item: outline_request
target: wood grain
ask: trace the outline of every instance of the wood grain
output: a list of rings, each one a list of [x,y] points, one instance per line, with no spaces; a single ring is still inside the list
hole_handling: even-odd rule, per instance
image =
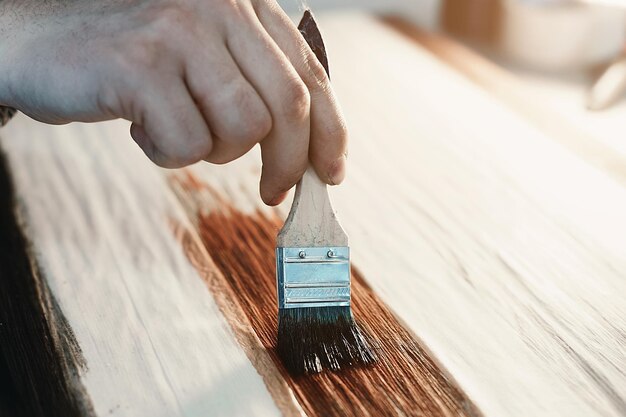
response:
[[[347,183],[332,191],[333,202],[347,232],[355,264],[376,293],[486,416],[618,416],[625,413],[626,365],[624,351],[626,328],[624,304],[626,260],[625,242],[626,191],[604,171],[582,159],[527,120],[424,49],[372,18],[350,14],[318,19],[333,70],[333,83],[345,113],[352,138]],[[257,203],[258,154],[254,152],[226,167],[194,166],[190,170],[244,213],[268,212]],[[205,205],[207,213],[216,208],[214,203]]]
[[[417,341],[409,334],[368,286],[358,271],[352,270],[352,309],[357,319],[377,343],[375,348],[379,363],[371,366],[334,373],[328,372],[312,376],[292,377],[283,366],[275,349],[277,330],[277,306],[274,250],[276,245],[276,234],[283,223],[277,215],[245,214],[230,205],[228,198],[213,192],[209,186],[188,173],[172,177],[172,184],[180,199],[186,202],[203,242],[246,315],[264,350],[269,352],[274,363],[295,394],[307,416],[344,416],[348,415],[371,416],[476,416],[480,414],[471,403],[441,372]],[[203,208],[209,206],[220,206],[206,213]],[[217,299],[224,293],[215,293]]]
[[[189,261],[169,226],[171,218],[183,225],[188,224],[184,213],[159,172],[129,140],[127,122],[115,122],[100,126],[74,125],[53,127],[37,124],[20,115],[4,128],[2,143],[11,164],[18,203],[23,207],[25,234],[32,244],[41,273],[72,329],[89,367],[79,377],[98,416],[181,416],[210,415],[223,416],[280,415],[279,410],[254,367],[250,363],[197,271]]]
[[[85,371],[87,366],[73,333],[64,315],[33,260],[31,244],[25,238],[18,219],[19,211],[15,199],[13,186],[4,155],[0,155],[0,239],[0,415],[12,416],[60,416],[75,417],[93,415],[89,398],[79,380],[79,375]]]
[[[372,17],[339,13],[319,19],[333,70],[333,85],[343,106],[352,139],[347,182],[331,191],[334,205],[350,238],[351,255],[363,279],[358,278],[362,305],[378,307],[383,321],[401,323],[400,341],[415,340],[408,351],[433,375],[424,386],[407,381],[411,389],[428,391],[416,408],[443,412],[470,412],[454,392],[463,392],[482,414],[489,417],[618,416],[626,414],[626,221],[626,190],[599,164],[592,164],[431,54]],[[288,201],[276,211],[262,206],[257,192],[261,164],[257,149],[228,166],[195,165],[180,173],[154,168],[128,138],[128,123],[117,122],[95,125],[43,126],[19,116],[4,128],[2,143],[12,169],[17,200],[23,208],[23,233],[31,243],[42,276],[76,336],[89,368],[79,376],[97,416],[296,415],[317,405],[303,394],[327,384],[312,378],[297,385],[282,377],[266,346],[272,331],[267,310],[255,311],[255,305],[272,305],[265,289],[254,303],[232,289],[244,282],[233,279],[239,268],[268,259],[264,251],[240,262],[217,244],[245,242],[250,229],[272,236],[277,232],[276,216],[285,219]],[[209,187],[180,199],[172,175],[189,175]],[[410,393],[392,391],[372,407],[404,406]],[[243,235],[234,242],[201,230],[221,230],[221,225]],[[360,385],[336,394],[345,404],[354,392],[371,389]],[[270,287],[267,267],[260,266],[259,285]],[[401,363],[389,361],[390,370],[401,372]],[[195,263],[189,258],[189,244],[196,247]],[[460,390],[436,391],[449,385]],[[215,296],[220,284],[225,298]],[[226,204],[236,211],[224,214]]]

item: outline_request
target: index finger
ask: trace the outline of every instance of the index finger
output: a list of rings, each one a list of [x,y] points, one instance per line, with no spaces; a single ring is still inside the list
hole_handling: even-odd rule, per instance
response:
[[[309,90],[311,101],[311,122],[309,148],[309,158],[321,180],[328,184],[333,185],[341,183],[345,176],[345,161],[347,150],[347,128],[330,83],[329,77],[326,70],[307,42],[290,19],[278,4],[273,0],[259,2],[255,7],[256,13],[266,30],[289,59],[297,72]],[[323,44],[311,15],[307,10],[300,25],[306,22],[307,26],[303,29],[307,34],[307,40],[317,36],[316,50],[323,53]]]
[[[288,58],[260,22],[257,15],[250,5],[244,2],[240,8],[239,23],[228,38],[228,46],[242,72],[260,94],[268,108],[272,117],[272,128],[268,136],[260,142],[263,165],[260,184],[261,197],[266,204],[277,205],[285,194],[290,189],[300,180],[308,165],[308,158],[310,131],[310,96],[307,88]]]

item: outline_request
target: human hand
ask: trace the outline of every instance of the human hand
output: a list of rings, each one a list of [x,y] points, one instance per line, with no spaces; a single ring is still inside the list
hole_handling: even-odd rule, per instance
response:
[[[36,0],[3,0],[0,7],[0,104],[14,107],[36,120],[56,124],[74,121],[91,122],[120,118],[132,121],[131,135],[148,156],[158,165],[170,168],[181,167],[201,160],[221,164],[238,158],[260,142],[263,163],[260,190],[263,201],[271,205],[278,204],[303,174],[310,160],[321,180],[329,184],[340,184],[345,174],[346,128],[325,72],[295,26],[274,0],[111,0],[101,1],[83,0],[40,2]]]

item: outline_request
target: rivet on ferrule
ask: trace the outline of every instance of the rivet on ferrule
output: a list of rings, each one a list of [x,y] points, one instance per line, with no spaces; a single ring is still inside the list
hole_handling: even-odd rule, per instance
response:
[[[350,306],[351,297],[350,282],[349,247],[309,247],[289,248],[277,247],[276,252],[278,307],[282,309],[287,308],[321,307],[334,306]]]

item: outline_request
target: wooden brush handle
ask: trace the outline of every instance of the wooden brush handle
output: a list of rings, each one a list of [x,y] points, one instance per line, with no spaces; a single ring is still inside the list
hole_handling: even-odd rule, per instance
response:
[[[307,247],[330,246],[348,246],[348,238],[338,221],[331,204],[327,189],[327,185],[320,180],[313,167],[310,164],[303,177],[297,185],[293,202],[289,215],[277,238],[277,247]],[[316,23],[310,11],[306,10],[298,27],[304,38],[328,74],[329,70],[325,47]]]
[[[277,238],[277,246],[282,247],[305,247],[328,246],[348,246],[348,238],[337,219],[328,194],[327,185],[320,180],[312,166],[309,166],[299,183],[297,184],[293,202],[289,215]]]

